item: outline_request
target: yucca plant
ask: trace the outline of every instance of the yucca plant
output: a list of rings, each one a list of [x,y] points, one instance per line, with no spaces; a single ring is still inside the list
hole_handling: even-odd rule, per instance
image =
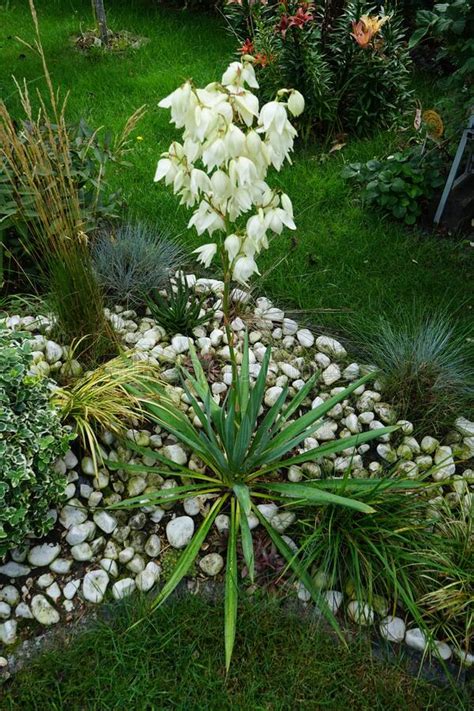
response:
[[[250,580],[254,580],[255,564],[252,535],[249,524],[249,515],[256,516],[289,566],[311,593],[314,599],[338,631],[337,622],[305,571],[286,542],[261,513],[256,504],[271,499],[291,505],[319,506],[330,503],[352,508],[364,514],[372,514],[371,506],[352,497],[364,484],[357,480],[349,482],[344,496],[332,492],[335,481],[296,483],[278,480],[277,472],[292,465],[316,459],[350,447],[354,447],[392,431],[392,426],[335,441],[297,455],[291,453],[321,425],[325,414],[368,380],[370,376],[362,378],[318,407],[298,417],[300,407],[316,383],[316,373],[288,403],[288,388],[284,388],[276,403],[261,415],[271,351],[268,347],[255,385],[250,389],[248,337],[245,337],[240,373],[236,375],[226,398],[221,406],[214,401],[202,367],[191,343],[190,350],[195,376],[188,374],[183,385],[194,414],[199,420],[201,428],[194,426],[185,414],[167,400],[164,388],[159,384],[150,384],[143,389],[130,388],[131,392],[141,398],[148,417],[190,448],[206,465],[206,472],[197,472],[174,463],[157,452],[130,444],[133,450],[157,461],[156,468],[139,464],[109,463],[113,467],[135,472],[154,473],[181,478],[182,484],[174,488],[125,500],[110,508],[123,508],[182,501],[191,496],[206,495],[213,499],[212,506],[192,539],[182,554],[173,572],[152,604],[154,610],[166,600],[189,570],[210,530],[217,515],[225,510],[230,514],[225,581],[225,653],[227,670],[230,665],[236,630],[238,583],[238,541],[240,537],[243,556]]]
[[[155,289],[146,301],[152,316],[168,333],[178,333],[191,336],[193,329],[210,321],[213,315],[212,310],[204,311],[204,304],[207,298],[207,294],[197,295],[188,284],[185,278],[179,277],[174,285],[169,279],[166,297],[159,293],[159,289]]]
[[[147,383],[151,376],[152,366],[143,361],[135,362],[125,355],[121,355],[82,376],[70,385],[55,390],[52,399],[53,404],[60,409],[62,419],[72,425],[83,446],[90,452],[96,469],[98,462],[102,460],[102,451],[97,434],[102,431],[108,431],[118,437],[123,437],[133,419],[141,419],[143,415],[140,399],[131,392],[130,386]]]

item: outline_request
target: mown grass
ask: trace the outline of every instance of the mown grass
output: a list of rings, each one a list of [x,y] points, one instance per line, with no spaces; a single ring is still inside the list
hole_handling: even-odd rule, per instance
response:
[[[390,151],[397,139],[391,132],[381,132],[367,140],[350,140],[344,149],[322,161],[319,146],[299,146],[293,165],[271,179],[285,189],[294,201],[298,233],[276,239],[260,262],[265,275],[260,288],[289,308],[306,310],[312,322],[337,331],[350,329],[350,322],[360,315],[369,319],[384,311],[390,318],[415,300],[428,306],[448,304],[449,311],[467,322],[471,317],[473,250],[455,239],[443,239],[387,221],[379,214],[364,210],[339,175],[344,161],[365,160]],[[117,169],[113,177],[114,184],[123,188],[128,201],[130,215],[158,222],[182,237],[190,247],[199,244],[199,238],[186,230],[188,213],[177,206],[177,201],[167,188],[152,184],[157,157],[177,135],[169,125],[167,112],[157,109],[158,100],[191,75],[199,85],[218,78],[234,51],[234,42],[218,17],[160,5],[152,0],[120,0],[108,4],[110,27],[124,29],[149,38],[149,43],[137,51],[111,56],[99,52],[89,55],[79,54],[70,43],[70,36],[91,26],[90,0],[36,0],[43,40],[54,82],[70,94],[69,107],[71,121],[82,116],[94,127],[102,125],[117,132],[134,109],[146,102],[149,110],[137,132],[142,137],[130,157],[131,167]],[[28,80],[31,88],[42,84],[39,61],[14,38],[32,39],[32,24],[24,0],[0,0],[0,92],[13,112],[16,107],[11,75]],[[418,88],[426,94],[426,81]]]
[[[387,711],[463,708],[463,698],[449,687],[443,689],[408,676],[400,666],[390,665],[374,660],[366,642],[353,643],[346,651],[314,622],[280,610],[276,603],[266,600],[243,602],[233,665],[227,678],[223,662],[222,617],[221,609],[200,598],[187,595],[168,604],[138,626],[129,630],[130,624],[138,619],[143,610],[134,603],[117,608],[111,618],[29,662],[6,688],[1,708],[10,711],[116,711],[120,709],[135,711],[174,709],[190,711],[289,711],[298,708],[310,711],[352,709],[358,711],[380,709]]]

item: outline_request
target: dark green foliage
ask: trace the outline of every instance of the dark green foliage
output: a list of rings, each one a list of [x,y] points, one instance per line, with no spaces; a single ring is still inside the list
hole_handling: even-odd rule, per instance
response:
[[[149,294],[154,289],[162,289],[166,284],[172,271],[176,270],[182,260],[183,251],[176,241],[172,239],[158,228],[141,222],[123,224],[114,230],[110,230],[99,235],[93,247],[93,259],[99,281],[107,297],[115,303],[125,304],[130,308],[140,307],[145,304]]]
[[[194,328],[209,322],[212,318],[212,311],[204,311],[205,302],[208,294],[197,295],[189,285],[185,277],[176,279],[174,283],[169,280],[166,296],[162,296],[156,288],[146,301],[152,316],[165,330],[169,334],[179,334],[191,336]]]
[[[398,711],[402,709],[418,711],[468,708],[468,699],[448,688],[444,689],[409,676],[401,665],[376,661],[368,642],[353,640],[346,649],[319,627],[313,618],[282,610],[274,599],[247,599],[241,603],[242,626],[238,629],[235,662],[228,675],[224,673],[220,640],[222,621],[221,610],[200,596],[189,595],[174,600],[134,627],[145,613],[146,605],[136,598],[112,608],[107,618],[66,642],[29,661],[5,689],[2,707],[6,711],[63,711],[117,711],[125,707],[131,711],[159,711],[163,709],[221,711],[288,711],[297,707],[299,711],[340,711],[344,709]]]
[[[38,125],[36,129],[35,141],[41,134],[45,153],[49,153],[49,164],[52,171],[51,180],[56,180],[58,171],[67,171],[77,191],[81,216],[82,228],[85,233],[95,229],[99,221],[117,218],[124,201],[120,192],[111,188],[107,179],[107,170],[110,163],[121,164],[120,151],[116,150],[111,132],[107,131],[101,139],[98,131],[91,129],[82,117],[78,123],[68,124],[67,129],[68,134],[67,155],[57,146],[63,138],[56,124]],[[20,185],[12,179],[7,164],[4,160],[0,165],[0,219],[4,231],[13,226],[14,232],[10,232],[4,246],[18,258],[34,230],[30,224],[38,219],[35,197],[26,184]],[[18,131],[18,138],[24,145],[28,145],[28,135],[32,129],[28,121],[23,121]],[[57,160],[59,155],[64,159],[64,164]],[[15,232],[19,235],[21,243],[15,237]]]
[[[48,272],[45,288],[49,305],[56,318],[55,329],[56,335],[61,341],[74,346],[75,356],[81,360],[89,367],[95,367],[105,359],[118,354],[118,340],[104,313],[104,297],[96,276],[89,250],[85,244],[72,243],[58,254],[49,251],[45,256]]]
[[[354,328],[360,332],[356,339],[360,357],[379,368],[384,382],[384,395],[396,405],[401,416],[414,423],[418,434],[443,434],[460,412],[469,417],[474,405],[474,349],[471,328],[463,328],[451,319],[447,311],[435,310],[415,304],[391,322],[383,316],[375,321],[360,321]]]
[[[443,3],[435,3],[432,9],[419,10],[416,17],[417,28],[410,38],[409,46],[413,48],[421,41],[425,39],[431,39],[435,41],[438,49],[437,56],[438,61],[447,60],[455,70],[450,79],[450,84],[464,84],[472,88],[474,77],[474,6],[471,0],[451,0]]]
[[[268,100],[282,87],[298,89],[306,99],[306,109],[300,120],[300,132],[307,134],[314,129],[318,135],[328,135],[341,130],[351,133],[366,134],[376,126],[387,126],[398,120],[410,104],[409,75],[410,60],[400,19],[394,13],[366,47],[359,46],[352,35],[352,24],[365,14],[375,14],[377,10],[372,3],[357,1],[318,4],[313,7],[299,0],[290,0],[286,3],[246,3],[226,6],[226,13],[232,29],[243,40],[248,37],[254,46],[245,48],[256,58],[257,75],[263,99]],[[393,8],[385,7],[387,13]]]
[[[47,533],[53,525],[53,520],[48,514],[49,509],[61,499],[67,484],[66,477],[55,469],[55,460],[67,451],[71,437],[69,429],[61,424],[59,412],[50,405],[50,380],[27,374],[32,362],[28,341],[20,335],[0,331],[0,558],[7,550],[22,543],[28,532],[39,536]]]
[[[300,552],[305,565],[322,587],[345,591],[348,598],[368,602],[380,614],[394,614],[398,604],[404,606],[416,618],[421,616],[416,601],[426,589],[424,575],[438,565],[436,549],[440,548],[441,538],[432,533],[432,523],[429,519],[429,509],[422,485],[413,483],[413,491],[406,487],[383,490],[378,483],[367,480],[366,490],[358,494],[359,499],[373,508],[374,512],[369,515],[335,506],[327,506],[319,510],[311,517],[300,521],[303,544]],[[385,605],[392,608],[383,613],[380,596],[385,600]],[[340,481],[340,492],[344,492],[345,482]]]
[[[362,198],[365,204],[409,225],[413,225],[423,212],[427,203],[443,185],[445,181],[444,169],[445,165],[444,157],[438,147],[424,152],[421,146],[415,145],[381,160],[373,159],[364,164],[353,163],[345,167],[342,173],[343,177],[359,184],[362,188]]]

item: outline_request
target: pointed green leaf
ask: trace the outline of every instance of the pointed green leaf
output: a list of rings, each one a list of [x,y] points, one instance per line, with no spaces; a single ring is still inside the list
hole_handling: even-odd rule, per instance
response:
[[[318,484],[282,482],[276,482],[274,483],[262,483],[259,488],[282,496],[303,501],[307,504],[325,505],[326,504],[335,504],[351,508],[369,514],[375,512],[372,507],[364,503],[354,499],[337,495],[317,487]]]
[[[231,512],[227,551],[225,587],[224,613],[225,625],[225,649],[226,671],[229,671],[235,640],[238,598],[237,569],[237,535],[239,527],[239,518],[235,499],[231,499]]]

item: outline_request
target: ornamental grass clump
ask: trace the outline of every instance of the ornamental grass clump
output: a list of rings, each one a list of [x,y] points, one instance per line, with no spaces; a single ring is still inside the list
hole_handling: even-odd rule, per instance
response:
[[[179,267],[183,258],[183,250],[177,242],[157,227],[141,222],[131,222],[103,232],[95,239],[92,251],[95,270],[99,281],[108,299],[115,303],[125,304],[129,308],[139,308],[144,306],[152,290],[165,288],[171,273]]]

